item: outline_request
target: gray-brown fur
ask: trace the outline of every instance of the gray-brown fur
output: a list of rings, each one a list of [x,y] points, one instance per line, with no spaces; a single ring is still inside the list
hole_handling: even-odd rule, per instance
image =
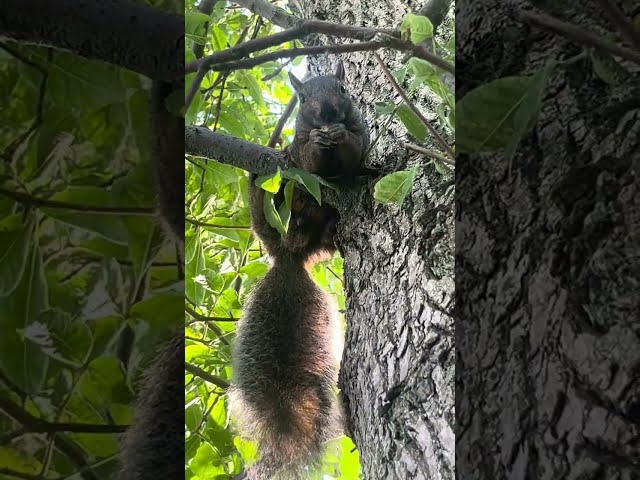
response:
[[[233,358],[234,385],[230,392],[232,414],[242,433],[259,444],[262,462],[247,473],[249,479],[264,480],[277,471],[282,470],[295,478],[296,468],[315,461],[320,453],[322,443],[336,435],[337,431],[333,386],[338,378],[341,332],[335,309],[329,298],[314,282],[300,259],[283,256],[275,259],[274,264],[267,274],[255,287],[250,298],[245,306],[242,319],[238,326]]]
[[[294,141],[287,148],[294,163],[304,170],[326,177],[345,175],[350,176],[356,175],[363,170],[362,162],[364,153],[369,144],[369,134],[363,123],[360,112],[355,106],[343,82],[345,73],[340,63],[334,75],[321,76],[312,78],[303,83],[290,73],[290,79],[299,99],[300,104],[296,120]]]
[[[184,404],[184,335],[177,335],[159,350],[156,363],[145,375],[133,416],[133,424],[126,434],[121,450],[120,458],[122,470],[119,479],[124,480],[174,480],[184,477],[184,418],[183,414]]]
[[[320,458],[323,444],[340,432],[338,408],[334,392],[342,348],[342,335],[335,308],[330,299],[314,282],[308,270],[315,262],[329,257],[336,249],[333,238],[339,217],[337,210],[325,205],[321,206],[308,194],[299,190],[294,192],[289,230],[284,237],[268,224],[263,213],[264,191],[255,185],[255,175],[250,175],[250,202],[253,228],[274,261],[272,267],[251,293],[238,326],[233,356],[234,385],[229,391],[232,415],[242,434],[259,443],[261,460],[247,471],[247,480],[265,480],[275,478],[299,479],[303,477],[301,467],[314,465]],[[343,71],[340,66],[335,75],[312,78],[304,83],[290,76],[301,102],[296,122],[295,140],[287,149],[295,165],[318,175],[351,177],[362,171],[362,158],[370,140],[360,115],[342,84]],[[275,197],[276,206],[283,200],[281,193]]]

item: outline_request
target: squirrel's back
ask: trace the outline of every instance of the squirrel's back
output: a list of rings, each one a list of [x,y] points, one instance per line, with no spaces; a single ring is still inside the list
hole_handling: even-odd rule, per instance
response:
[[[300,260],[278,258],[265,277],[255,286],[238,326],[234,352],[234,385],[230,391],[231,411],[241,431],[259,444],[262,460],[256,470],[249,470],[249,478],[262,480],[270,477],[278,470],[289,471],[290,476],[305,463],[316,461],[323,443],[338,435],[338,417],[333,387],[337,380],[343,338],[339,322],[330,298],[314,282]]]

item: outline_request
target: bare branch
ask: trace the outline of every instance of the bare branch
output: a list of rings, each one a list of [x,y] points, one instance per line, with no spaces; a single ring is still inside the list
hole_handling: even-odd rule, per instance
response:
[[[185,152],[190,155],[198,156],[217,161],[224,164],[232,165],[250,172],[260,175],[275,173],[278,167],[284,170],[290,168],[290,160],[286,151],[280,151],[252,143],[229,135],[213,132],[206,128],[194,126],[185,126]]]
[[[640,30],[633,23],[628,20],[624,14],[612,0],[598,0],[601,7],[605,14],[609,17],[613,24],[618,27],[622,35],[626,37],[629,42],[638,50],[640,50]]]
[[[197,366],[189,363],[185,361],[185,370],[195,376],[199,377],[208,382],[225,390],[229,388],[230,386],[229,382],[209,373]]]
[[[370,51],[389,46],[391,41],[381,41],[361,42],[350,44],[328,45],[287,49],[268,53],[257,57],[217,64],[211,67],[215,71],[226,71],[248,69],[267,62],[284,58],[293,58],[303,55],[312,55],[334,53],[345,53],[359,51]]]
[[[77,204],[34,197],[26,193],[8,190],[0,187],[0,195],[11,198],[20,203],[37,207],[57,209],[102,215],[116,214],[117,215],[131,215],[154,216],[154,209],[150,207],[123,207],[115,206],[93,205]]]
[[[21,42],[45,45],[72,52],[86,58],[100,60],[138,72],[152,79],[169,81],[181,78],[184,74],[184,20],[181,16],[173,15],[132,0],[110,0],[107,6],[101,2],[78,2],[74,0],[60,0],[53,2],[46,0],[4,0],[0,15],[0,35]]]
[[[422,113],[410,100],[402,89],[395,80],[386,66],[377,53],[375,53],[375,58],[382,69],[385,76],[407,105],[414,112],[436,140],[452,159],[455,159],[455,154],[448,144],[429,122]]]
[[[536,14],[529,12],[523,12],[519,14],[523,20],[527,22],[560,35],[576,43],[601,49],[611,54],[630,61],[640,65],[640,53],[620,46],[592,33],[588,32],[582,27],[573,25],[556,19],[550,16],[542,14]]]
[[[281,134],[283,130],[286,123],[293,112],[297,104],[298,99],[297,95],[293,95],[293,96],[287,105],[274,130],[271,135],[268,143],[268,147],[275,148],[278,143]]]
[[[410,143],[406,142],[402,145],[409,150],[422,154],[430,158],[433,158],[453,166],[455,166],[455,161],[439,153],[429,149]]]

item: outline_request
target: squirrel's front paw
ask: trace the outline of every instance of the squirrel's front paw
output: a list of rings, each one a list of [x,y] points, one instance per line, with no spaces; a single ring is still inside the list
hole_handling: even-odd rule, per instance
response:
[[[345,139],[347,135],[348,130],[346,129],[345,125],[341,123],[337,123],[325,128],[324,130],[332,141],[339,142]]]
[[[311,129],[309,136],[309,142],[319,145],[320,148],[329,149],[335,147],[336,143],[330,136],[328,132],[324,129]]]

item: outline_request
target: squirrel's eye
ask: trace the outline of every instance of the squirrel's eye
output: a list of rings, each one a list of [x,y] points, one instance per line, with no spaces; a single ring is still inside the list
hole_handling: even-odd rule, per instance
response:
[[[346,93],[346,89],[344,85],[340,84],[340,89],[341,93]]]
[[[305,95],[301,93],[298,94],[301,105],[303,103],[305,103],[306,99]]]

